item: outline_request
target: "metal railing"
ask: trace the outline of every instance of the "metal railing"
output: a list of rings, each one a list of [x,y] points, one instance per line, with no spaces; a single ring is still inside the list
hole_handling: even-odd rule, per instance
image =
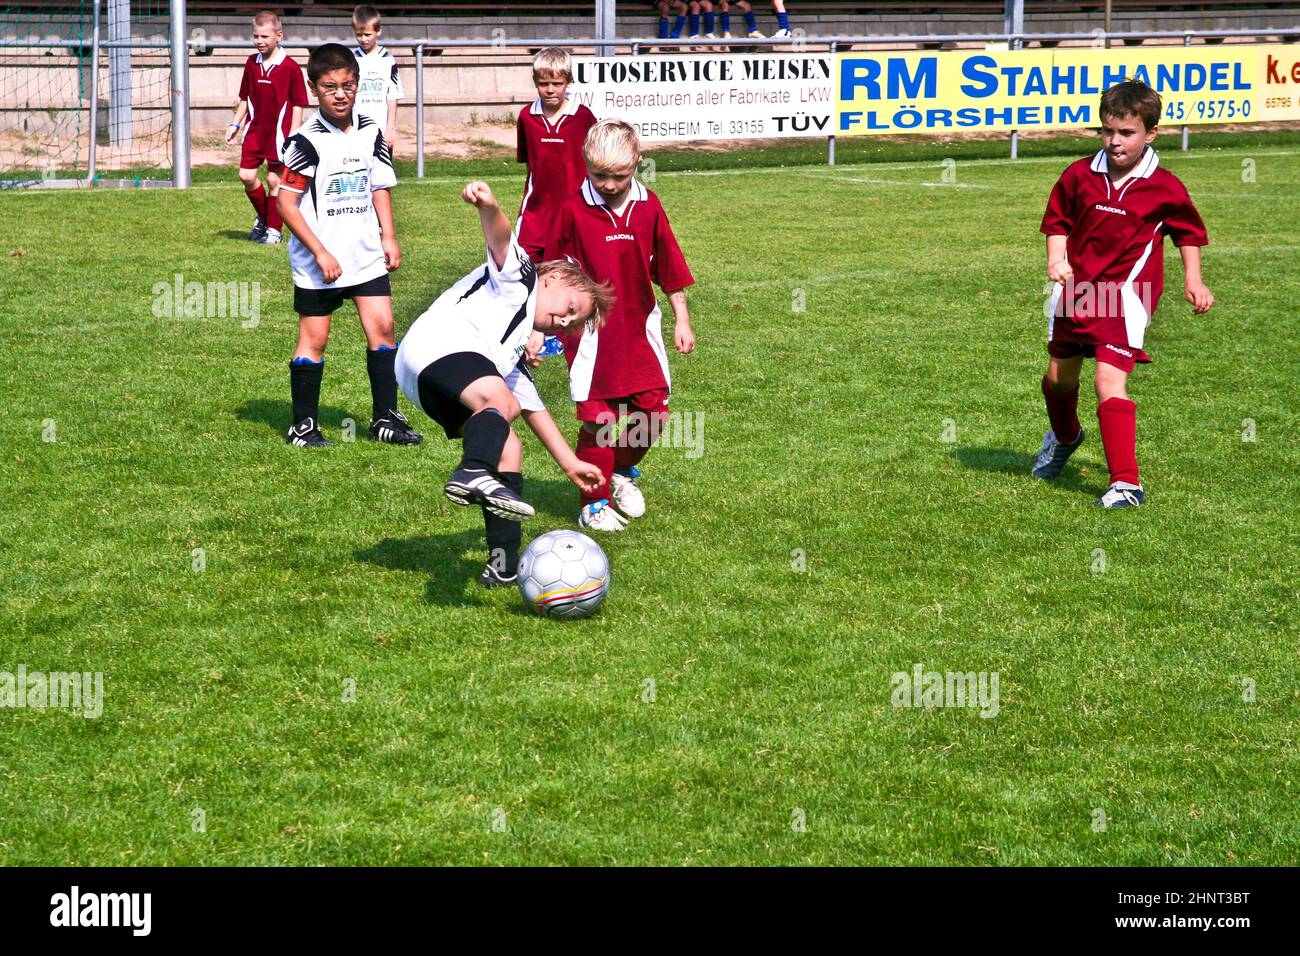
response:
[[[918,46],[957,43],[1006,43],[1009,49],[1022,49],[1026,43],[1078,43],[1107,46],[1113,40],[1179,39],[1187,47],[1197,39],[1300,38],[1300,27],[1220,30],[1144,31],[1069,33],[1039,33],[927,34],[856,36],[802,36],[791,38],[666,39],[595,37],[558,41],[554,39],[436,39],[384,41],[386,49],[411,49],[415,58],[416,176],[421,179],[425,173],[424,80],[427,50],[541,48],[554,45],[599,51],[626,49],[635,57],[648,50],[672,49],[679,52],[720,47],[761,49],[779,46],[798,53],[839,52],[848,47]],[[172,15],[169,40],[101,41],[97,15],[92,40],[92,63],[97,64],[99,50],[127,47],[134,49],[169,49],[172,66],[171,103],[173,126],[173,186],[186,189],[190,183],[188,52],[193,50],[248,49],[248,40],[203,40],[186,38],[183,0],[169,0]],[[92,69],[87,181],[94,181],[98,96],[98,70]],[[0,41],[0,48],[67,48],[70,41]],[[827,135],[828,164],[835,165],[835,134]],[[1010,132],[1010,158],[1018,155],[1018,132]],[[312,49],[320,43],[281,43],[287,49]],[[1182,149],[1188,149],[1188,127],[1182,126]],[[94,0],[97,14],[100,0]]]

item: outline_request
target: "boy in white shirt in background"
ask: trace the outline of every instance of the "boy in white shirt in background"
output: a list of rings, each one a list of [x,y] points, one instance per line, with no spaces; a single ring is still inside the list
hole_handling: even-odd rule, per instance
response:
[[[389,150],[393,149],[395,140],[398,102],[404,97],[397,64],[392,52],[379,44],[382,28],[380,12],[373,6],[361,5],[355,8],[352,15],[352,27],[358,45],[352,50],[358,61],[360,76],[355,108],[375,121],[383,132]]]

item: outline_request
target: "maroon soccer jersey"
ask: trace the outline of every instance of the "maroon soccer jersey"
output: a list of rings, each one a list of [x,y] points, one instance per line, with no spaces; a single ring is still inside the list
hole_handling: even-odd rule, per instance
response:
[[[1177,246],[1208,244],[1205,227],[1182,182],[1170,172],[1160,168],[1157,153],[1148,146],[1130,177],[1117,187],[1110,180],[1105,150],[1068,166],[1051,192],[1041,226],[1043,234],[1067,236],[1067,257],[1074,276],[1066,286],[1057,285],[1053,292],[1047,338],[1098,345],[1124,345],[1141,350],[1146,329],[1163,290],[1163,238],[1167,234]]]
[[[251,159],[279,162],[281,149],[290,129],[293,106],[305,107],[307,103],[306,89],[301,69],[281,48],[265,61],[260,53],[250,56],[246,62],[238,96],[248,104],[249,122],[245,133],[242,164]]]
[[[573,257],[591,278],[613,283],[616,301],[603,327],[595,331],[580,329],[565,337],[565,355],[570,367],[571,398],[575,401],[602,398],[619,398],[670,385],[668,363],[654,283],[670,293],[695,282],[657,197],[636,180],[630,182],[631,196],[621,216],[616,216],[585,178],[580,191],[563,203],[546,246],[545,259]]]
[[[528,173],[517,223],[518,241],[532,255],[540,256],[560,206],[578,190],[586,176],[582,148],[587,132],[597,121],[594,114],[585,106],[568,99],[553,122],[546,118],[539,98],[520,112],[517,124],[517,161],[528,165]]]

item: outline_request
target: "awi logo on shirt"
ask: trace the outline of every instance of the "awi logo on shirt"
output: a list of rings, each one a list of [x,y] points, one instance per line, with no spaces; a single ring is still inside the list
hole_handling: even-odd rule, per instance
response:
[[[368,191],[368,175],[364,172],[341,172],[330,175],[324,192],[325,196],[339,195],[353,193],[364,193]]]

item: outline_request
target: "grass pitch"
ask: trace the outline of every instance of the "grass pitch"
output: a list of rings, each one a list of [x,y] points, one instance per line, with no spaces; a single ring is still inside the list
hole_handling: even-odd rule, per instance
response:
[[[646,517],[603,543],[613,563],[613,593],[598,618],[570,624],[527,617],[515,592],[480,593],[481,519],[443,499],[440,487],[460,451],[415,412],[425,445],[405,450],[357,440],[318,454],[287,447],[289,357],[296,329],[285,250],[246,243],[249,211],[231,169],[201,173],[194,191],[12,194],[0,197],[0,401],[0,580],[0,670],[103,672],[103,716],[90,720],[68,710],[0,709],[0,864],[1297,864],[1300,828],[1297,728],[1297,415],[1295,367],[1300,137],[1282,133],[1225,139],[1186,155],[1165,135],[1161,160],[1187,183],[1211,231],[1204,272],[1218,304],[1202,318],[1182,302],[1178,255],[1166,245],[1167,290],[1147,342],[1155,363],[1132,376],[1147,508],[1124,514],[1092,508],[1107,478],[1096,429],[1058,482],[1034,483],[1026,474],[1043,432],[1044,244],[1037,230],[1048,189],[1067,162],[1096,148],[1091,140],[1027,141],[1022,161],[995,159],[1006,145],[845,142],[834,170],[791,148],[722,157],[658,153],[655,182],[699,283],[687,293],[700,348],[674,361],[674,410],[703,416],[703,455],[660,447],[645,462]],[[456,197],[465,179],[485,175],[512,208],[523,178],[513,163],[441,163],[394,193],[404,265],[393,281],[399,331],[483,255],[475,217]],[[336,441],[347,418],[363,436],[370,406],[360,330],[349,306],[337,313],[322,394],[323,428]],[[998,672],[999,710],[894,708],[891,677],[920,665],[931,671]],[[260,317],[157,315],[158,291],[183,282],[260,283]],[[525,537],[574,523],[577,495],[529,435],[526,492],[540,511]],[[542,367],[542,391],[567,431],[573,428],[561,362]],[[1087,387],[1080,417],[1096,422]]]

